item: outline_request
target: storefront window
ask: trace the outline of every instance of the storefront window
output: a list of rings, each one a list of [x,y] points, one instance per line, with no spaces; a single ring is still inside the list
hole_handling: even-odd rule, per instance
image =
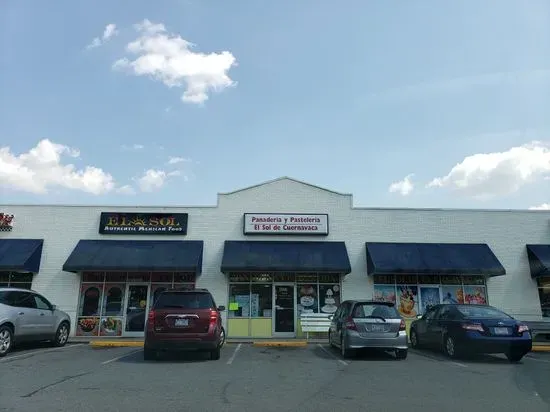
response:
[[[550,277],[541,277],[537,279],[539,296],[540,300],[542,315],[544,317],[550,317]]]
[[[229,298],[229,306],[228,310],[229,314],[229,317],[250,317],[250,297],[251,289],[250,284],[234,284],[230,285]]]
[[[340,283],[334,283],[330,284],[319,284],[319,300],[320,312],[325,313],[331,314],[335,313],[337,309],[340,304],[341,299],[340,292]]]
[[[31,289],[32,285],[33,273],[5,272],[0,272],[0,287],[9,287],[25,289]]]
[[[465,276],[413,275],[386,275],[382,276],[373,276],[374,284],[373,300],[394,302],[401,315],[406,319],[413,319],[419,314],[423,314],[431,306],[441,303],[487,304],[487,295],[484,276]]]
[[[318,313],[319,311],[318,286],[316,281],[315,283],[302,284],[298,284],[296,289],[297,297],[297,306],[298,316],[301,316],[302,313]]]
[[[99,334],[100,316],[100,310],[103,292],[103,284],[95,284],[82,284],[81,288],[80,299],[79,316],[76,334],[79,336],[96,336]]]
[[[272,315],[272,284],[253,284],[251,287],[250,312],[250,317],[265,317],[270,318]]]

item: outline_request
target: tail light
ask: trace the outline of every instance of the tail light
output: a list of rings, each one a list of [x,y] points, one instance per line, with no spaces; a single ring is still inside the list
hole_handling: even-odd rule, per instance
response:
[[[406,329],[406,324],[404,320],[402,318],[400,323],[399,330],[400,331],[405,331]]]
[[[357,331],[357,326],[354,321],[352,317],[348,317],[345,322],[344,327],[349,330],[353,330]]]
[[[211,309],[210,312],[210,324],[216,324],[218,319],[218,314],[217,310]]]
[[[156,317],[155,311],[151,309],[148,314],[148,322],[151,324],[153,324],[155,320],[155,315]]]
[[[526,325],[519,325],[518,328],[518,333],[528,332],[529,331],[529,327]]]
[[[462,324],[462,328],[466,330],[482,332],[483,334],[484,330],[481,324],[472,323]]]

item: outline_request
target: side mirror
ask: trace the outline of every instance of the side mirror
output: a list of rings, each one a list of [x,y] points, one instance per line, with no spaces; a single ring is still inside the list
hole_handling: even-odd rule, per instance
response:
[[[220,306],[216,309],[218,309],[218,311],[225,311],[226,307],[224,306]]]
[[[54,311],[57,309],[57,306],[52,304],[51,306],[51,310]]]

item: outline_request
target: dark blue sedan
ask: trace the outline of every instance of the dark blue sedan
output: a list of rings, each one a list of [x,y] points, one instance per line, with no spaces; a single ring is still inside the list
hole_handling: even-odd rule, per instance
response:
[[[511,362],[519,362],[532,348],[532,338],[528,327],[507,314],[493,307],[487,305],[441,304],[432,307],[421,317],[412,323],[410,329],[410,339],[412,348],[427,347],[442,349],[445,354],[451,358],[458,357],[469,354],[489,354],[504,353]]]

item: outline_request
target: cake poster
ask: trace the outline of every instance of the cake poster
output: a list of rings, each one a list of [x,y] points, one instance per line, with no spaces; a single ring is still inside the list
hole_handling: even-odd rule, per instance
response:
[[[320,285],[319,288],[320,312],[325,313],[335,313],[337,309],[340,304],[340,289],[339,285]]]
[[[297,290],[298,294],[298,313],[318,313],[317,285],[306,284],[304,285],[299,285]]]

